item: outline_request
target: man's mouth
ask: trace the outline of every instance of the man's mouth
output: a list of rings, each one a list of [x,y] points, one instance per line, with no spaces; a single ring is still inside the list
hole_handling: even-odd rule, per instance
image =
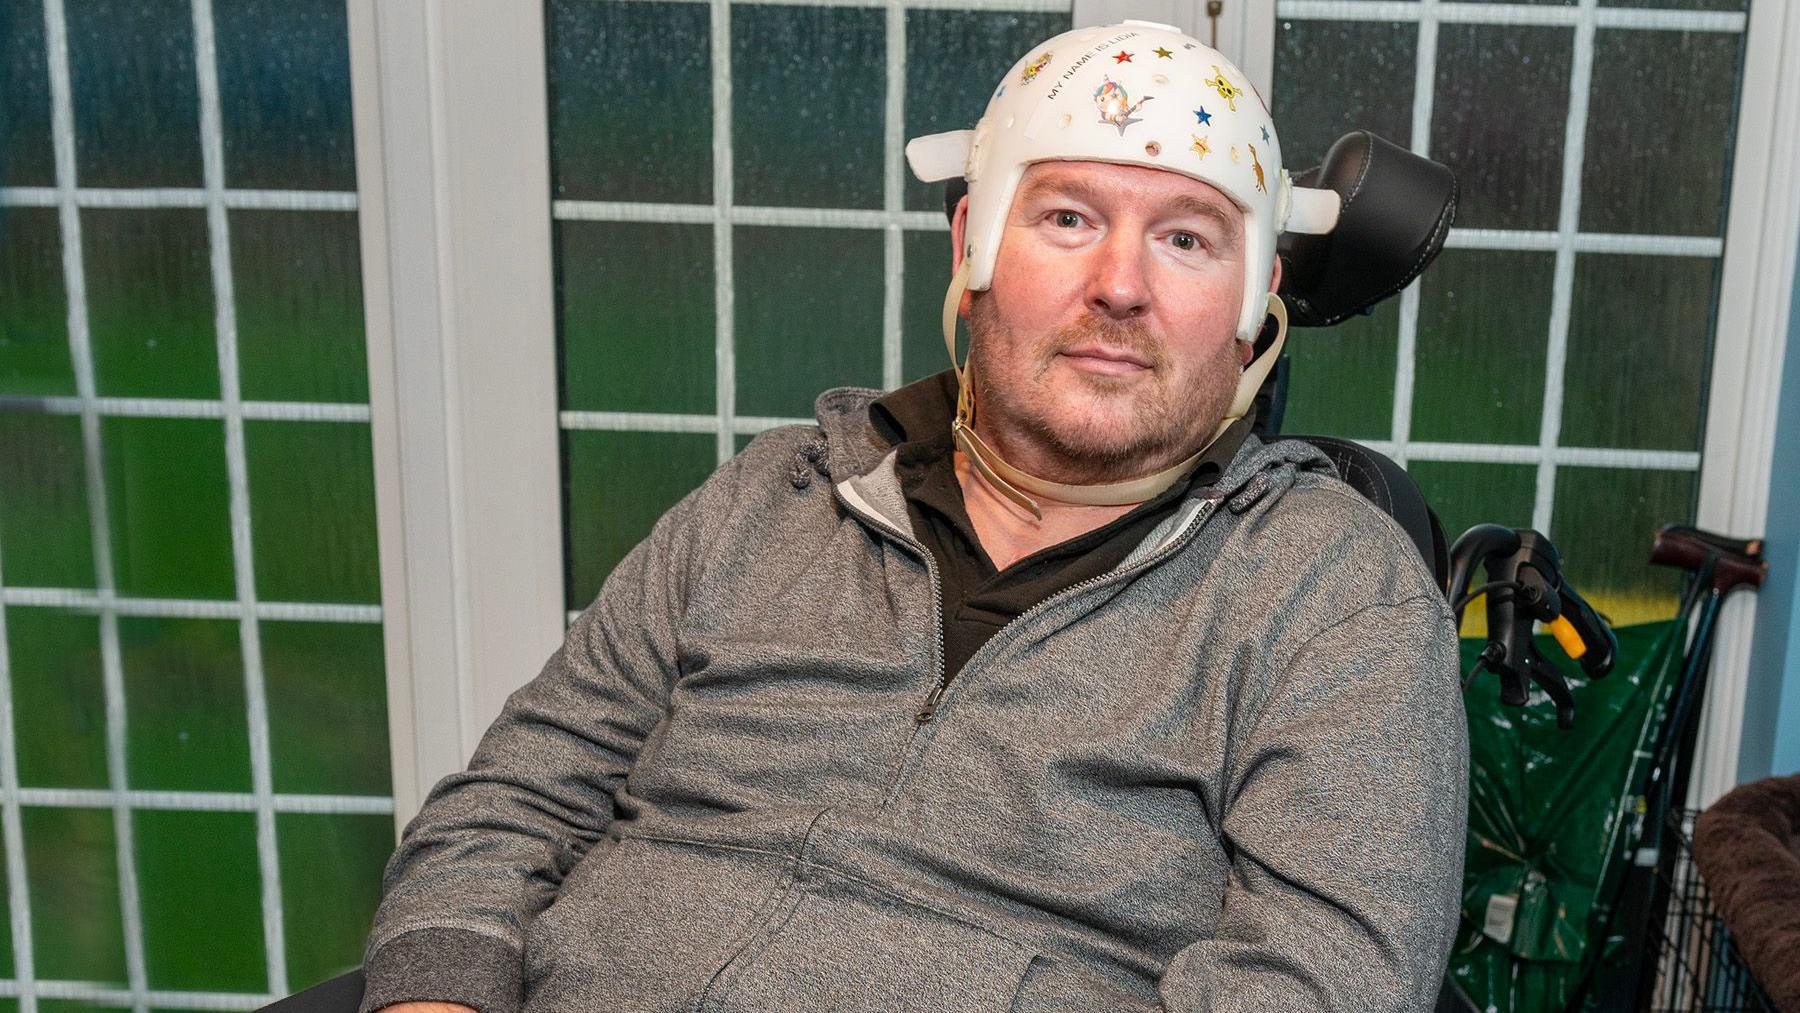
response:
[[[1059,353],[1073,366],[1086,371],[1114,375],[1126,375],[1151,368],[1143,356],[1127,350],[1100,345],[1085,345]]]

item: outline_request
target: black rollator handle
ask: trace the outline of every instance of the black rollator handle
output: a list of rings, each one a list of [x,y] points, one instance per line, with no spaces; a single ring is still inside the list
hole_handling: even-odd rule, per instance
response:
[[[1534,623],[1546,623],[1564,650],[1579,661],[1585,674],[1595,679],[1611,671],[1617,655],[1616,639],[1608,626],[1561,574],[1560,555],[1550,540],[1537,531],[1486,524],[1469,529],[1452,547],[1449,596],[1459,624],[1466,606],[1479,597],[1486,596],[1487,643],[1468,679],[1483,667],[1500,677],[1502,702],[1515,707],[1528,702],[1532,683],[1542,689],[1556,705],[1558,726],[1567,729],[1574,725],[1574,698],[1561,674],[1538,651],[1533,640]],[[1485,570],[1486,582],[1469,591],[1477,568]]]

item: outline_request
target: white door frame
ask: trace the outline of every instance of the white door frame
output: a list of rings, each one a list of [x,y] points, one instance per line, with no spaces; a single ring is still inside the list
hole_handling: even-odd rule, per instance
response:
[[[1763,535],[1773,476],[1773,448],[1800,233],[1800,201],[1792,183],[1800,169],[1800,11],[1784,0],[1751,0],[1727,225],[1720,302],[1710,383],[1697,524],[1736,535]],[[1739,594],[1721,612],[1688,805],[1704,807],[1737,784],[1756,609],[1751,594]]]
[[[533,677],[562,639],[563,585],[543,5],[494,0],[349,0],[349,32],[396,827],[405,825],[437,779],[462,767],[509,692]]]

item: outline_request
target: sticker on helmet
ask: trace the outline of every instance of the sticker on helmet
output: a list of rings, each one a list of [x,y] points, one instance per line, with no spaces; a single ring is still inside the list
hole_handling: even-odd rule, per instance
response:
[[[1212,64],[1215,74],[1214,78],[1208,79],[1203,82],[1207,86],[1214,87],[1222,98],[1227,101],[1230,111],[1236,112],[1236,99],[1242,96],[1244,90],[1226,79],[1223,73],[1217,64]]]
[[[1025,67],[1021,74],[1021,84],[1029,84],[1037,75],[1053,58],[1053,52],[1046,51]]]
[[[1246,143],[1251,155],[1256,182],[1256,189],[1264,193],[1268,193],[1265,183],[1264,171],[1257,156],[1257,152],[1253,143]]]
[[[1197,136],[1193,136],[1193,142],[1190,147],[1202,160],[1211,150],[1207,138]]]
[[[1163,59],[1173,59],[1173,53],[1165,47],[1158,46],[1154,51],[1155,55]]]
[[[1155,96],[1145,96],[1133,104],[1125,88],[1108,77],[1103,77],[1103,84],[1095,90],[1094,99],[1100,114],[1100,121],[1117,127],[1121,137],[1127,126],[1142,121],[1132,115],[1146,102]]]
[[[1195,114],[1200,125],[1209,125],[1212,117],[1203,107],[1195,109]]]
[[[1133,53],[1123,50],[1114,55],[1115,62],[1120,64],[1132,62]]]

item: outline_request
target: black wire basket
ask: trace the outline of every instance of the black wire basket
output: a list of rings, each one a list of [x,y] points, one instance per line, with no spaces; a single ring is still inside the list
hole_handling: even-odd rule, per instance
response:
[[[1666,916],[1651,930],[1650,938],[1656,969],[1648,1010],[1658,1013],[1688,1013],[1692,1011],[1744,1011],[1748,1013],[1779,1013],[1759,983],[1754,979],[1715,908],[1692,858],[1690,829],[1699,811],[1675,809],[1668,814],[1664,848],[1658,862],[1658,881],[1667,898]]]

